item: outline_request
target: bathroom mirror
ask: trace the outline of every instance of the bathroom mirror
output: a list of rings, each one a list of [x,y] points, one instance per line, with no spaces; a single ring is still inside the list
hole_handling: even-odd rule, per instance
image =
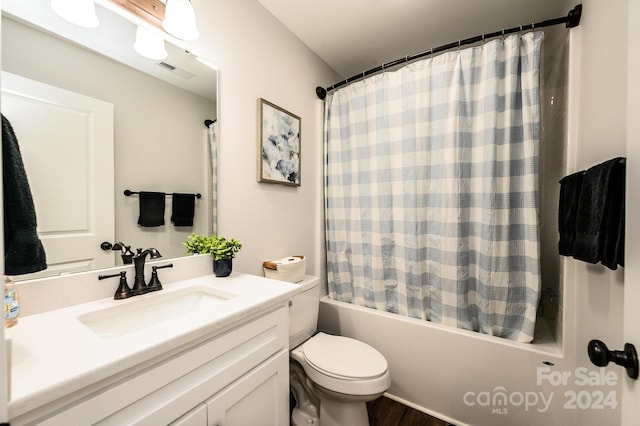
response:
[[[8,97],[3,79],[3,112],[13,124],[20,144],[38,215],[38,230],[52,237],[53,243],[45,243],[48,260],[59,262],[60,253],[75,249],[80,252],[73,261],[60,260],[61,266],[50,267],[36,276],[45,276],[122,264],[119,252],[101,250],[99,242],[122,242],[134,248],[156,247],[166,259],[185,255],[182,243],[191,232],[210,233],[215,229],[214,204],[216,187],[211,165],[211,147],[216,147],[215,134],[217,127],[217,70],[206,61],[202,61],[177,40],[167,37],[165,45],[169,55],[165,60],[150,60],[136,53],[133,48],[138,21],[127,18],[106,0],[98,0],[96,10],[100,23],[97,28],[83,28],[67,23],[52,12],[49,0],[7,0],[2,2],[2,75],[9,73],[17,78],[44,84],[46,89],[52,88],[112,105],[113,141],[112,191],[92,191],[90,184],[77,187],[74,175],[64,176],[55,183],[63,170],[73,169],[73,164],[64,165],[64,161],[88,163],[79,170],[87,170],[110,159],[98,156],[92,159],[90,151],[81,155],[68,148],[57,148],[60,154],[45,159],[46,163],[36,163],[30,155],[35,149],[22,146],[21,133],[26,139],[34,128],[42,135],[54,134],[50,128],[57,125],[54,118],[31,120],[23,114],[9,116],[4,106]],[[61,227],[71,234],[87,234],[82,226],[77,227],[61,220],[76,217],[93,227],[97,214],[88,207],[86,211],[73,207],[79,199],[104,201],[107,208],[99,214],[108,217],[112,224],[111,236],[96,242],[61,245]],[[165,225],[156,227],[138,226],[139,200],[137,195],[124,196],[127,190],[166,192]],[[196,199],[193,226],[174,226],[171,221],[173,192],[200,194]],[[107,264],[91,262],[96,257],[107,258]],[[35,278],[34,274],[17,277],[17,279]]]

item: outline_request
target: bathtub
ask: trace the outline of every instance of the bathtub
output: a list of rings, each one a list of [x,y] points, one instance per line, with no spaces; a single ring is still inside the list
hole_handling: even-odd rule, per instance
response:
[[[563,355],[561,347],[553,341],[544,326],[537,327],[535,343],[525,344],[387,313],[332,300],[325,296],[320,300],[319,329],[326,332],[356,338],[378,349],[388,360],[392,382],[386,396],[426,413],[457,425],[511,426],[516,425],[572,425],[571,399],[577,373]]]

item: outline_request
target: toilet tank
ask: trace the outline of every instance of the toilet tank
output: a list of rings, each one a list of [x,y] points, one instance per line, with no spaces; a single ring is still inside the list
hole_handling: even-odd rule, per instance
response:
[[[315,334],[317,327],[320,296],[320,281],[319,277],[309,275],[305,275],[304,279],[296,284],[303,287],[303,292],[293,297],[289,302],[289,346],[291,350]]]

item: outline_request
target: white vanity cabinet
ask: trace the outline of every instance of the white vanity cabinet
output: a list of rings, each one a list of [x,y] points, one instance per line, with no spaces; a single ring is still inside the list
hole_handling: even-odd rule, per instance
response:
[[[289,362],[288,351],[285,351],[244,376],[225,389],[220,392],[207,401],[207,413],[208,425],[212,426],[233,425],[283,425],[288,424],[289,390],[288,369]]]
[[[212,332],[173,350],[164,356],[149,360],[147,365],[139,365],[108,380],[93,385],[11,420],[11,425],[30,424],[55,425],[165,425],[170,424],[183,426],[200,425],[288,425],[289,395],[288,378],[288,310],[284,302],[266,313],[255,315],[223,332]]]
[[[208,415],[207,414],[207,407],[205,403],[201,403],[189,412],[178,419],[176,421],[172,422],[170,426],[201,426],[207,424]]]
[[[243,376],[209,399],[175,421],[170,426],[200,426],[207,425],[212,426],[235,425],[283,425],[288,424],[288,378],[282,377],[288,374],[288,352],[279,354]]]

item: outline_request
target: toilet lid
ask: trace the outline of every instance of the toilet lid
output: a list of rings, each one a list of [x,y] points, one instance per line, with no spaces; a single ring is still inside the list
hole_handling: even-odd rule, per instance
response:
[[[303,344],[303,350],[306,361],[314,368],[331,376],[360,380],[369,379],[381,376],[387,371],[387,362],[383,355],[375,349],[361,341],[341,336],[334,336],[323,333],[319,333]]]

